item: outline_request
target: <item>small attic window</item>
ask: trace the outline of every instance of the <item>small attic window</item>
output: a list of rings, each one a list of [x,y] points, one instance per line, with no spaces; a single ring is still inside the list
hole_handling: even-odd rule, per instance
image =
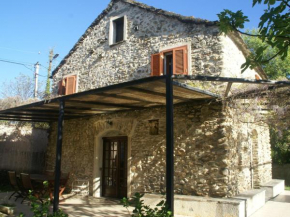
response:
[[[116,43],[122,41],[123,41],[124,37],[124,17],[122,17],[113,21],[114,35],[114,42]]]
[[[110,37],[109,44],[111,45],[116,44],[118,43],[126,40],[126,16],[120,16],[122,17],[112,18],[111,17],[110,28]]]

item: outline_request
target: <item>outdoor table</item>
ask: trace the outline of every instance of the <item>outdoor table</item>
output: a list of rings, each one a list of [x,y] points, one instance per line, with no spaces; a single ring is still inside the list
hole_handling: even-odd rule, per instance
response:
[[[36,182],[41,182],[41,183],[45,181],[48,181],[48,191],[50,199],[52,202],[53,196],[53,192],[54,186],[55,176],[51,176],[44,174],[30,174],[30,179]],[[60,180],[61,181],[65,180],[68,177],[66,176],[61,175]]]

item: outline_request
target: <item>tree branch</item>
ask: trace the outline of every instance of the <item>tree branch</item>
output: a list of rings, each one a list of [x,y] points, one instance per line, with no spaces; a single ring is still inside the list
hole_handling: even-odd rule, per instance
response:
[[[261,35],[256,35],[240,31],[240,30],[232,26],[233,28],[234,29],[240,33],[244,35],[255,37],[264,37]],[[280,35],[274,37],[279,38],[290,40],[290,37],[284,36],[278,36]],[[267,39],[267,36],[266,37]]]
[[[283,50],[287,48],[289,46],[289,42],[283,49],[281,49],[274,55],[268,59],[266,60],[260,61],[260,63],[267,63],[276,57],[283,52]]]
[[[281,0],[286,6],[290,7],[290,5],[288,4],[289,3],[284,0]]]

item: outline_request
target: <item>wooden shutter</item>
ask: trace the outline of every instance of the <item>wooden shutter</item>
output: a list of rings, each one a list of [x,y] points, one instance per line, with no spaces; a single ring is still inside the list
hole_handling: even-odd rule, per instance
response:
[[[63,80],[59,81],[58,88],[58,95],[64,95],[65,93],[65,82],[66,81]]]
[[[151,76],[159,76],[163,74],[163,59],[162,57],[163,53],[159,53],[157,54],[152,54],[151,57]]]
[[[260,76],[256,74],[255,75],[255,79],[257,80],[261,80]]]
[[[176,75],[182,74],[187,75],[188,73],[188,53],[187,46],[181,46],[183,47],[174,48],[173,51],[173,74],[178,74]]]
[[[69,76],[71,77],[67,77],[66,80],[65,91],[65,95],[67,95],[75,93],[76,91],[75,92],[76,86],[76,76]]]

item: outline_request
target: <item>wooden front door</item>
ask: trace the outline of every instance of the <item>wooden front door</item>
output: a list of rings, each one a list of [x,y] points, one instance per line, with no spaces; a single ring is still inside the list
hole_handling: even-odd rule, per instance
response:
[[[122,198],[127,196],[127,137],[104,137],[103,140],[103,169],[102,196],[107,197]]]

